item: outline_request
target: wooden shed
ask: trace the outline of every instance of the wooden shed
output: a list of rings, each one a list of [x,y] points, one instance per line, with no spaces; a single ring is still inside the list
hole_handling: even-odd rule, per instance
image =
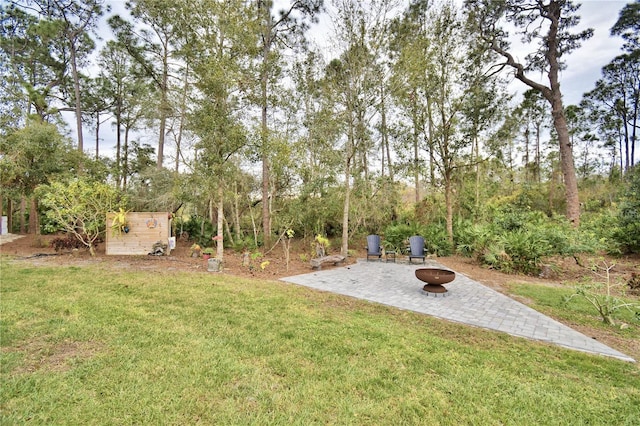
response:
[[[128,212],[126,216],[127,228],[128,232],[120,231],[112,229],[111,225],[114,219],[115,213],[107,213],[106,218],[107,229],[106,234],[106,255],[146,255],[151,252],[155,243],[159,242],[168,246],[171,232],[171,222],[169,212]],[[169,251],[167,248],[166,252],[168,255]]]

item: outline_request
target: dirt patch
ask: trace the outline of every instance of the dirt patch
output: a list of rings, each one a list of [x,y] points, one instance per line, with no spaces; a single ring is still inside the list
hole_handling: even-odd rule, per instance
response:
[[[0,244],[0,253],[36,265],[67,265],[71,266],[100,265],[110,268],[126,268],[142,270],[152,270],[160,273],[178,271],[207,272],[207,260],[190,255],[190,242],[178,241],[176,249],[167,256],[106,256],[103,243],[98,246],[95,257],[91,257],[87,250],[82,249],[57,253],[48,245],[55,236],[38,236],[29,235]],[[625,283],[632,279],[633,274],[640,275],[640,255],[621,258],[603,258],[599,256],[582,256],[576,259],[571,257],[548,260],[548,269],[543,277],[505,274],[482,266],[472,259],[455,256],[433,259],[443,265],[525,304],[532,304],[525,298],[510,294],[510,285],[521,283],[548,286],[571,286],[583,279],[594,276],[589,266],[605,261],[607,265],[616,264],[610,271],[612,282],[622,283],[619,289],[625,288]],[[249,254],[250,265],[243,265],[243,254],[227,249],[224,255],[223,273],[247,278],[276,279],[314,271],[309,263],[311,256],[310,244],[302,241],[294,241],[291,246],[290,260],[287,266],[284,250],[280,245],[266,254],[255,252]],[[623,338],[613,330],[586,327],[555,318],[567,325],[640,361],[640,339]],[[356,263],[357,259],[366,259],[365,242],[355,251],[355,255],[346,259],[346,264]],[[321,267],[328,270],[337,267],[330,264]]]
[[[144,256],[106,256],[104,244],[97,245],[96,256],[92,257],[86,249],[68,250],[57,252],[48,245],[55,236],[47,235],[40,236],[26,235],[21,238],[11,240],[0,245],[0,254],[40,265],[65,265],[80,266],[88,264],[103,264],[116,268],[151,269],[161,271],[207,271],[207,259],[191,256],[191,243],[186,241],[178,241],[175,249],[167,256],[148,255]],[[256,251],[249,254],[249,266],[243,266],[243,254],[232,250],[225,250],[223,268],[223,273],[237,276],[270,279],[278,279],[283,277],[312,272],[308,247],[303,242],[297,241],[292,244],[289,264],[287,265],[283,248],[278,246],[266,254]],[[357,259],[351,258],[344,263],[354,263]],[[335,265],[323,265],[323,269],[333,268]]]
[[[20,374],[29,373],[40,370],[51,372],[64,372],[70,370],[75,363],[92,358],[98,353],[104,351],[104,345],[97,342],[78,342],[66,340],[61,342],[55,343],[48,342],[43,338],[39,338],[35,340],[24,342],[13,348],[2,348],[3,352],[19,352],[24,354],[24,360],[18,368],[14,369],[13,374]]]

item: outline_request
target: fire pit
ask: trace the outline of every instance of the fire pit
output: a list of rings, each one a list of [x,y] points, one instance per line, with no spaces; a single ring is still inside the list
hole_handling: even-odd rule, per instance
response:
[[[415,274],[418,279],[426,283],[423,288],[423,291],[435,293],[446,293],[448,290],[442,285],[450,282],[455,279],[455,272],[449,270],[434,268],[422,268],[415,270]]]

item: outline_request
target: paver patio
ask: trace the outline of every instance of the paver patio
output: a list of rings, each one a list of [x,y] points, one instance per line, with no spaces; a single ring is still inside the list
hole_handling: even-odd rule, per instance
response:
[[[348,266],[283,278],[283,281],[392,306],[478,327],[495,330],[517,336],[549,343],[575,350],[612,357],[633,363],[634,359],[562,324],[521,303],[514,300],[457,272],[455,280],[445,286],[449,291],[444,296],[422,291],[423,283],[415,277],[415,269],[423,267],[445,268],[433,260],[428,260],[426,265],[361,261]]]

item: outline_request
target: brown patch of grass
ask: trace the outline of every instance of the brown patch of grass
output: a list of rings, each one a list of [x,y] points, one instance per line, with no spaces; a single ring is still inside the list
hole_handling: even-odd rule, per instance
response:
[[[22,364],[13,370],[13,374],[18,375],[37,371],[56,372],[64,372],[70,370],[75,362],[87,360],[104,351],[104,344],[95,341],[85,342],[78,342],[69,340],[65,340],[61,342],[49,342],[43,336],[29,341],[23,342],[12,348],[3,348],[3,352],[19,352],[25,355]]]

